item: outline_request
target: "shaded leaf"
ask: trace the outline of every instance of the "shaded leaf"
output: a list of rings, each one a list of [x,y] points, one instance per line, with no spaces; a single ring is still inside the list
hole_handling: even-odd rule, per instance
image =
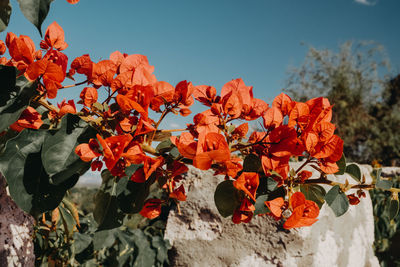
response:
[[[11,5],[9,2],[9,0],[1,0],[0,3],[0,32],[4,31],[7,27],[9,22],[12,9]]]
[[[386,178],[382,179],[381,173],[382,175],[382,169],[377,169],[375,173],[376,177],[376,185],[375,183],[376,188],[378,188],[386,190],[390,189],[393,185],[393,183],[390,179],[389,181],[390,178]]]
[[[349,206],[349,202],[347,197],[345,193],[343,193],[338,185],[334,185],[328,192],[325,197],[325,200],[327,203],[331,208],[337,217],[341,216],[342,215],[348,210]]]
[[[394,219],[397,215],[399,211],[399,200],[397,199],[392,199],[390,200],[389,211],[389,218],[390,220]]]
[[[50,5],[53,0],[17,0],[19,4],[21,10],[24,15],[32,24],[36,26],[39,31],[40,35],[42,36],[41,26],[47,15],[49,11],[50,7]]]
[[[356,164],[351,164],[347,165],[345,172],[349,174],[355,179],[359,182],[361,181],[361,171],[358,165]]]
[[[98,224],[98,230],[102,230],[111,229],[121,226],[123,219],[124,215],[118,208],[117,198],[116,193],[117,183],[114,178],[108,170],[104,170],[101,175],[103,180],[101,186],[99,190],[95,196],[95,208],[93,214],[95,220]]]
[[[90,166],[90,162],[83,162],[75,152],[75,148],[81,143],[87,143],[89,139],[95,137],[96,131],[91,126],[76,115],[68,114],[62,118],[60,129],[56,131],[50,131],[50,134],[45,138],[42,151],[43,164],[47,173],[51,176],[53,183],[58,184],[62,182],[70,176],[76,173],[81,175],[88,170]]]
[[[30,213],[35,216],[44,212],[52,210],[56,208],[62,200],[67,190],[74,186],[79,179],[79,175],[73,175],[63,182],[58,185],[52,185],[48,175],[44,169],[41,158],[41,149],[44,139],[49,132],[26,129],[15,138],[8,141],[4,152],[0,157],[0,170],[5,177],[9,186],[10,194],[19,207],[25,211]]]
[[[169,152],[174,146],[175,145],[171,142],[170,138],[167,139],[161,142],[157,145],[156,150],[157,152],[162,154],[163,153]]]
[[[339,161],[336,162],[337,166],[338,164],[339,170],[337,173],[334,173],[338,175],[343,175],[345,173],[346,169],[346,159],[344,154],[343,152],[342,156]]]
[[[239,207],[240,206],[240,202],[239,195],[240,194],[239,190],[234,187],[233,185],[233,181],[232,180],[228,180],[220,183],[217,187],[215,192],[214,197],[215,204],[221,216],[226,217],[233,215],[235,209]]]
[[[255,208],[254,214],[256,215],[261,214],[265,214],[271,211],[267,207],[264,202],[268,200],[268,195],[261,195],[256,198],[256,203],[254,204]]]
[[[254,154],[250,154],[246,156],[243,163],[243,171],[246,172],[261,172],[263,171],[260,157]]]
[[[16,78],[17,72],[16,68],[7,66],[0,65],[0,133],[9,127],[8,126],[17,121],[21,114],[27,107],[32,96],[37,93],[36,88],[37,83],[28,81],[23,75]]]
[[[306,184],[301,184],[300,186],[300,190],[305,196],[307,200],[310,200],[315,202],[318,206],[321,210],[321,208],[325,201],[325,197],[326,193],[325,189],[321,186],[320,185]]]

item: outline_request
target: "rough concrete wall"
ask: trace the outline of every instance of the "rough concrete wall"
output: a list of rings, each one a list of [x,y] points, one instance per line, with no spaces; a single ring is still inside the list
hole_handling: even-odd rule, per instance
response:
[[[34,256],[32,236],[33,230],[33,225],[34,221],[32,217],[21,210],[10,197],[7,193],[6,186],[6,181],[0,173],[0,266],[10,266],[8,267],[17,266],[34,266],[35,256]]]
[[[213,176],[211,171],[201,171],[191,167],[184,184],[188,192],[187,202],[181,203],[182,215],[178,215],[175,211],[171,212],[168,219],[165,238],[170,240],[173,246],[171,257],[173,266],[286,266],[353,266],[379,266],[378,260],[374,255],[372,247],[374,239],[374,227],[372,211],[372,205],[369,195],[357,206],[351,206],[348,212],[337,219],[328,206],[324,205],[319,216],[319,221],[310,227],[288,230],[283,229],[281,222],[277,222],[268,216],[264,217],[255,217],[249,224],[234,225],[229,218],[224,218],[219,215],[213,200],[213,194],[218,183],[222,181],[223,177]],[[369,175],[369,170],[363,167],[367,180],[371,179]],[[345,175],[339,178],[342,182],[347,178],[351,182],[351,178]],[[295,168],[299,164],[293,163]]]

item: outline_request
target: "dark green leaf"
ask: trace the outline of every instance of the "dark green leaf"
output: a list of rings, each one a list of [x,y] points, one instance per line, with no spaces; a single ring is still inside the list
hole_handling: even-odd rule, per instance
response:
[[[92,238],[91,236],[87,234],[83,234],[76,232],[75,232],[73,236],[74,241],[73,246],[74,244],[75,253],[78,254],[82,252],[89,247],[89,246],[92,242]]]
[[[272,191],[276,190],[278,183],[273,178],[264,176],[261,176],[259,179],[259,185],[257,189],[256,195],[263,195],[271,193]]]
[[[173,147],[170,151],[169,155],[174,159],[176,159],[181,156],[177,147]]]
[[[390,220],[394,219],[397,215],[399,211],[399,200],[397,199],[392,199],[390,200],[389,211],[389,218]]]
[[[115,242],[115,239],[114,232],[118,230],[116,229],[112,229],[108,230],[105,230],[97,231],[94,233],[93,240],[94,250],[98,250],[112,246]]]
[[[342,156],[339,161],[336,162],[337,166],[338,164],[339,170],[337,173],[334,173],[338,175],[343,175],[345,173],[346,169],[346,159],[344,154],[343,152]]]
[[[306,199],[313,201],[318,205],[320,210],[325,201],[325,197],[326,193],[325,189],[321,186],[320,185],[306,184],[301,184],[300,187],[300,191],[305,195]]]
[[[9,2],[9,0],[1,0],[0,3],[0,32],[4,31],[7,27],[9,22],[12,9],[11,5]]]
[[[90,163],[86,162],[83,162],[75,152],[75,147],[81,143],[87,143],[89,139],[95,137],[96,131],[84,121],[77,116],[72,114],[67,114],[62,120],[60,129],[56,131],[53,131],[45,138],[42,151],[42,156],[43,164],[47,173],[51,176],[53,183],[59,184],[72,175],[76,173],[81,175],[90,168]]]
[[[63,198],[67,190],[74,186],[78,180],[79,176],[75,175],[72,176],[64,182],[57,185],[50,184],[49,177],[45,171],[41,159],[41,150],[42,144],[48,132],[28,129],[24,129],[16,138],[8,141],[5,151],[0,157],[0,170],[5,177],[8,183],[11,196],[21,209],[34,215],[55,209],[59,204]]]
[[[262,166],[260,157],[254,154],[250,154],[245,157],[243,165],[243,171],[246,172],[262,172]]]
[[[170,138],[167,139],[161,142],[157,145],[156,150],[157,152],[162,154],[163,153],[169,152],[174,146],[170,139]]]
[[[261,195],[256,198],[255,209],[254,214],[256,215],[261,214],[265,214],[271,211],[267,208],[264,202],[268,200],[268,195]]]
[[[17,71],[15,67],[4,66],[0,65],[0,133],[6,129],[19,118],[21,114],[27,107],[32,96],[37,93],[36,88],[36,83],[31,82],[26,79],[23,75],[16,78]]]
[[[325,197],[326,202],[331,208],[337,217],[341,216],[342,215],[348,210],[349,206],[349,202],[347,197],[345,193],[343,193],[338,185],[334,185],[328,192]]]
[[[47,15],[49,11],[50,7],[50,5],[53,0],[18,0],[19,5],[21,10],[24,15],[32,24],[36,26],[39,31],[40,35],[42,35],[41,26]]]
[[[347,165],[345,172],[349,174],[355,179],[359,182],[361,181],[361,171],[358,165],[356,164],[351,164]]]
[[[239,196],[240,195],[239,190],[238,190],[233,186],[233,182],[232,180],[228,180],[220,183],[217,187],[215,192],[214,197],[215,204],[219,212],[223,217],[227,217],[231,215],[233,215],[235,209],[239,207],[240,203]]]
[[[101,175],[103,180],[100,188],[95,197],[95,208],[93,214],[94,218],[98,224],[98,230],[112,229],[118,227],[122,225],[124,215],[118,208],[117,198],[116,194],[117,190],[117,183],[114,178],[108,170],[104,170]]]
[[[132,181],[127,177],[121,178],[118,182],[116,191],[117,197],[118,205],[121,210],[125,213],[131,214],[140,212],[146,199],[149,195],[150,189],[151,184],[153,184],[155,180],[155,176],[152,175],[145,183],[136,183]]]
[[[58,207],[64,228],[65,232],[68,237],[72,237],[74,228],[76,224],[75,220],[72,214],[65,208],[61,205],[58,206]]]

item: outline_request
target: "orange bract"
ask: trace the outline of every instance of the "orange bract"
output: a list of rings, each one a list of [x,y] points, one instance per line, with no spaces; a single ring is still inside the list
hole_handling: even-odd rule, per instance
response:
[[[290,204],[292,211],[292,215],[288,218],[284,224],[284,228],[287,229],[300,227],[309,226],[315,223],[319,219],[315,219],[319,216],[319,210],[318,206],[314,201],[306,200],[304,195],[300,192],[296,192],[291,196],[290,200]]]

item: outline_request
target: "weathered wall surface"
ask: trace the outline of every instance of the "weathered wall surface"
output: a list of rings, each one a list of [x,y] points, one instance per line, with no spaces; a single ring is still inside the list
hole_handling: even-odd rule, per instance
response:
[[[33,250],[33,243],[31,238],[33,231],[33,218],[22,211],[8,195],[6,189],[6,181],[0,173],[0,267],[6,266],[10,267],[17,266],[34,266],[34,262],[35,258]]]
[[[172,266],[300,266],[353,266],[379,266],[378,260],[374,255],[372,247],[374,239],[374,225],[371,201],[369,195],[357,206],[351,206],[346,214],[337,219],[333,213],[327,205],[322,206],[319,221],[312,226],[299,229],[286,230],[282,228],[282,223],[276,222],[269,217],[255,217],[249,224],[234,225],[229,218],[224,218],[219,215],[213,200],[214,191],[217,185],[224,177],[214,177],[211,171],[202,171],[191,168],[185,181],[185,186],[188,192],[188,200],[181,204],[182,216],[173,211],[169,215],[165,236],[173,244],[172,261]],[[367,167],[362,166],[368,182],[371,178]],[[343,182],[346,178],[352,183],[351,177],[344,175],[338,178]]]

